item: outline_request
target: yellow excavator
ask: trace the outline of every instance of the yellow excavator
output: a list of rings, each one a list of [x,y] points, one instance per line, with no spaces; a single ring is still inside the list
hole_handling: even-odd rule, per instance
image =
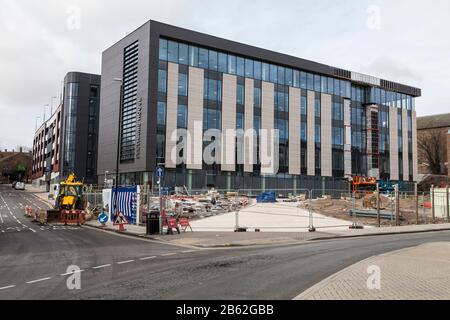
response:
[[[47,215],[49,220],[55,220],[59,219],[62,210],[78,210],[82,211],[86,209],[86,200],[83,194],[83,188],[84,184],[82,182],[76,181],[76,176],[72,172],[67,179],[60,182],[58,192],[57,198],[55,200],[55,205],[54,209],[47,211]]]

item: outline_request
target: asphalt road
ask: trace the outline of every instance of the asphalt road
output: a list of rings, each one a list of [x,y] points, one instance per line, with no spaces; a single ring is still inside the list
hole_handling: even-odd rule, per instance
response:
[[[30,193],[15,191],[7,186],[0,186],[0,299],[187,299],[191,300],[202,299],[259,299],[264,300],[291,299],[318,282],[348,266],[374,255],[430,242],[450,241],[450,231],[432,233],[370,237],[315,242],[282,247],[200,250],[125,237],[86,228],[40,227],[24,216],[24,206],[30,205],[43,208],[47,207]],[[73,274],[67,274],[68,267],[74,265],[80,267],[81,290],[68,290],[66,282],[73,278]]]

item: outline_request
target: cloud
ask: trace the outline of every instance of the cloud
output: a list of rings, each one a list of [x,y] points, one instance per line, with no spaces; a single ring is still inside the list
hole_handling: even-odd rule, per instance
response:
[[[156,20],[237,41],[355,71],[368,73],[394,81],[423,87],[424,96],[418,105],[419,113],[435,113],[448,111],[446,92],[450,85],[448,73],[450,68],[448,32],[450,24],[447,14],[450,10],[450,2],[446,0],[436,0],[431,3],[418,0],[360,0],[322,0],[318,1],[296,0],[275,1],[271,0],[247,1],[166,0],[162,1],[129,0],[125,3],[121,0],[75,0],[67,1],[45,0],[2,0],[2,9],[0,13],[0,98],[0,137],[3,143],[12,147],[18,144],[31,144],[36,118],[43,113],[43,105],[49,103],[52,96],[59,96],[61,83],[66,73],[72,71],[99,73],[101,69],[101,52],[112,44],[150,19]],[[380,28],[373,30],[366,26],[370,16],[367,9],[374,5],[380,9]],[[73,20],[74,8],[79,10],[79,28],[67,27]]]

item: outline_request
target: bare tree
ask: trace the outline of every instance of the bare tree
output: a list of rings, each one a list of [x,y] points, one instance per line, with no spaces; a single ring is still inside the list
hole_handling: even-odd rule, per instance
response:
[[[445,174],[445,164],[447,155],[446,144],[446,130],[438,129],[431,129],[425,131],[419,132],[418,137],[418,144],[419,162],[426,163],[429,168],[432,174],[438,175]]]

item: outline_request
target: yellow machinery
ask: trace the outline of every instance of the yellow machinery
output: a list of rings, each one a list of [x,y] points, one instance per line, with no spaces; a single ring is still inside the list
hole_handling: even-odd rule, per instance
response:
[[[55,209],[60,210],[85,210],[86,205],[85,200],[83,196],[83,183],[76,181],[76,177],[74,174],[70,174],[66,180],[60,182],[58,195],[55,204]]]

